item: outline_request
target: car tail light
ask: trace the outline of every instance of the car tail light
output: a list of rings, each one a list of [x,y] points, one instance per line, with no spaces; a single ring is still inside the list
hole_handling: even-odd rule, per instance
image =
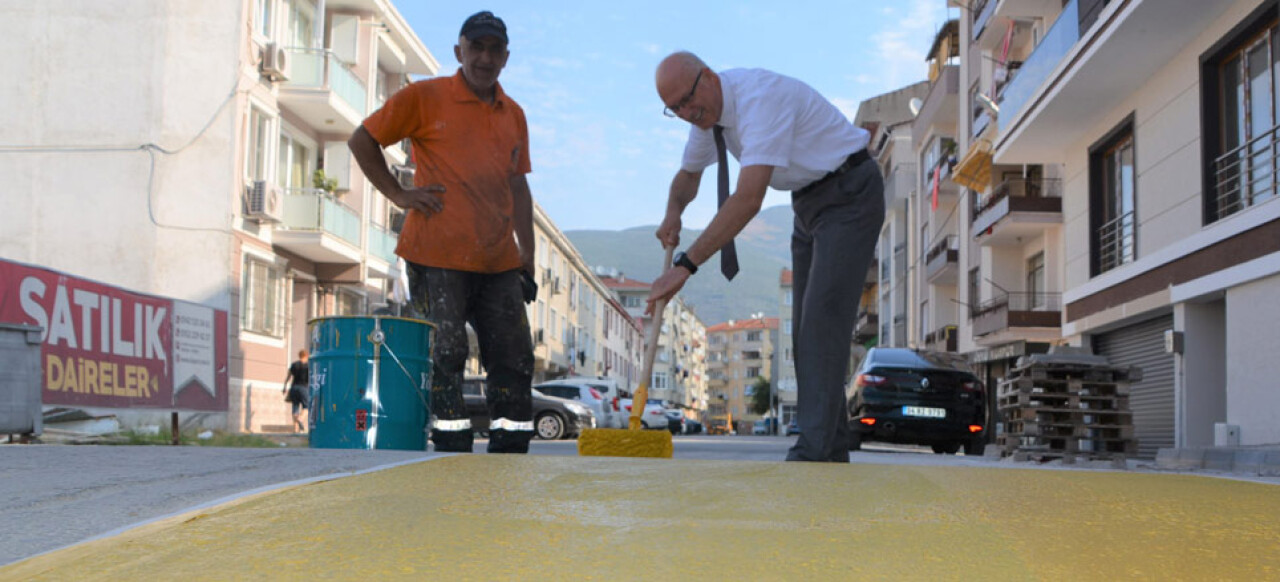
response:
[[[983,427],[980,425],[969,425],[969,429],[971,433],[977,433],[982,431]]]
[[[855,382],[855,385],[860,386],[880,386],[888,384],[888,380],[886,377],[872,374],[859,374]]]
[[[660,410],[652,410],[651,409],[650,414],[655,415],[663,415],[664,413]]]
[[[594,400],[604,400],[600,392],[594,388],[589,388],[590,393]]]
[[[870,426],[874,426],[876,422],[876,418],[863,418],[858,420],[863,424]]]
[[[632,406],[630,405],[625,405],[624,407],[627,412],[629,412],[632,410]]]
[[[619,398],[615,396],[613,399],[612,403],[612,407],[615,412],[620,411],[619,404]]]
[[[981,392],[983,389],[983,384],[978,381],[968,381],[963,383],[962,388],[967,391],[976,392]]]

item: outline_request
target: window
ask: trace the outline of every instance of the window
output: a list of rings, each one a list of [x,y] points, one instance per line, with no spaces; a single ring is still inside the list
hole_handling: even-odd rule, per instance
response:
[[[273,6],[274,0],[255,0],[255,32],[260,35],[268,38],[272,37],[271,30]]]
[[[653,388],[656,390],[664,390],[668,388],[668,375],[664,372],[654,372],[652,380]]]
[[[251,107],[249,121],[245,173],[249,181],[267,180],[267,167],[271,122],[271,118],[263,111],[255,107]]]
[[[784,305],[789,306],[793,305],[793,291],[789,289],[786,292],[784,296]]]
[[[1207,220],[1211,222],[1275,197],[1277,185],[1276,124],[1277,96],[1280,92],[1280,35],[1276,24],[1277,10],[1272,2],[1256,12],[1202,61],[1202,86],[1203,118],[1206,122],[1205,140],[1209,166],[1205,206]],[[1207,127],[1211,120],[1217,127]]]
[[[791,348],[786,348],[784,353],[786,362],[790,363],[794,361],[794,356]]]
[[[784,333],[788,335],[792,334],[792,319],[784,319]]]
[[[1133,261],[1136,255],[1136,194],[1135,143],[1133,131],[1133,114],[1090,149],[1090,223],[1093,240],[1091,261],[1092,275],[1097,275]]]
[[[761,340],[761,332],[757,331],[753,331],[751,332],[747,332],[746,337],[746,341],[750,342],[759,341]]]
[[[746,370],[746,378],[755,378],[761,375],[761,367],[748,367]]]
[[[981,94],[979,82],[975,82],[972,86],[969,93],[971,108],[971,135],[976,137],[986,128],[990,120],[979,98]]]
[[[294,189],[310,188],[312,184],[311,176],[314,170],[315,158],[310,147],[287,132],[282,131],[279,139],[277,183],[280,187],[287,190]]]
[[[967,301],[970,311],[970,318],[973,314],[977,310],[980,304],[980,281],[979,268],[975,267],[969,271],[968,280],[968,290]]]
[[[243,281],[241,293],[241,326],[243,330],[273,337],[284,337],[283,325],[284,320],[283,307],[284,286],[281,271],[276,265],[255,257],[246,257],[244,265]]]
[[[364,312],[364,297],[356,291],[344,288],[339,288],[335,295],[335,315],[362,315]]]
[[[930,317],[929,304],[928,300],[921,301],[920,310],[921,317],[920,315],[919,337],[918,341],[922,341],[929,337],[933,330],[930,329]]]
[[[288,5],[286,38],[284,42],[287,46],[305,48],[314,48],[314,32],[313,28],[314,16],[314,8],[305,0],[290,0]]]
[[[1029,303],[1032,310],[1042,309],[1046,305],[1045,290],[1045,266],[1044,253],[1040,252],[1033,256],[1027,261],[1026,284],[1026,290],[1030,299]]]

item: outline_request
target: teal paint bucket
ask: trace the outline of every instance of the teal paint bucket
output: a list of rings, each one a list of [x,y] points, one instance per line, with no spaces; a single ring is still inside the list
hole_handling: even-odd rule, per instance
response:
[[[309,365],[311,393],[310,422],[310,444],[311,448],[426,450],[427,423],[430,416],[429,392],[431,368],[432,325],[424,321],[394,317],[338,317],[315,318],[308,325],[311,348]]]

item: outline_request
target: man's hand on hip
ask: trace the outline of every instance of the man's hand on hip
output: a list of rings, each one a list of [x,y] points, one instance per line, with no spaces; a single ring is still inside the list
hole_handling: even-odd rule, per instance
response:
[[[445,187],[437,184],[401,190],[391,202],[404,209],[418,210],[428,217],[443,210],[443,204],[437,195],[446,191]]]

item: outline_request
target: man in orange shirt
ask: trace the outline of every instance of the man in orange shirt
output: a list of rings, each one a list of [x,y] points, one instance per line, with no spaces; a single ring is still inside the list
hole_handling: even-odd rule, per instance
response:
[[[464,366],[468,355],[467,322],[475,328],[487,377],[491,453],[525,453],[533,433],[531,387],[533,360],[531,336],[524,304],[537,297],[532,278],[534,255],[531,194],[525,176],[530,170],[527,125],[522,108],[506,95],[497,80],[509,57],[505,22],[485,10],[465,20],[454,52],[461,66],[455,75],[416,82],[398,91],[353,134],[348,144],[365,175],[392,203],[409,210],[395,251],[408,263],[412,307],[436,326],[431,393],[432,437],[436,452],[470,452],[474,440],[461,389]],[[387,168],[381,148],[410,138],[415,167],[414,188],[403,189]]]

